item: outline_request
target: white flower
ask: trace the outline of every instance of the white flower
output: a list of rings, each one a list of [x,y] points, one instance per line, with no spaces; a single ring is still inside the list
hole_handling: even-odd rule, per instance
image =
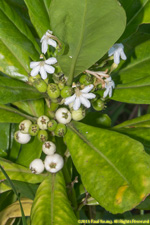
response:
[[[127,58],[124,52],[124,48],[123,44],[119,43],[117,43],[113,45],[108,52],[108,56],[110,56],[114,55],[114,62],[115,64],[119,64],[120,62],[120,56],[121,58],[121,59],[126,60]]]
[[[55,69],[55,68],[51,66],[49,66],[54,64],[57,63],[57,59],[53,57],[50,58],[44,61],[32,62],[30,64],[30,68],[32,69],[31,74],[31,76],[35,76],[40,72],[42,79],[46,79],[47,77],[47,73],[52,74],[54,73]]]
[[[80,107],[82,103],[86,108],[89,108],[91,105],[90,101],[87,99],[93,99],[97,96],[95,94],[91,93],[89,93],[93,88],[94,87],[93,84],[91,84],[87,86],[84,89],[80,90],[78,89],[80,88],[76,88],[75,93],[75,94],[70,97],[66,98],[64,103],[66,104],[64,105],[70,105],[68,104],[73,103],[73,108],[74,110],[78,110]]]
[[[109,77],[105,79],[105,86],[106,90],[104,91],[103,98],[107,98],[106,97],[108,94],[110,98],[112,95],[112,89],[115,88],[115,84],[113,80],[112,81],[111,77]]]
[[[57,45],[56,41],[51,38],[52,36],[52,31],[48,30],[43,36],[44,37],[42,37],[40,42],[42,43],[42,53],[46,54],[44,53],[46,53],[48,49],[48,45],[50,45],[54,47],[55,49],[57,46]]]

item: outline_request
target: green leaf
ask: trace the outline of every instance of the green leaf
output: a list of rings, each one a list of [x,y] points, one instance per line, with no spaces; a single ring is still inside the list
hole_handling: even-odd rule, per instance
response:
[[[149,54],[150,50],[150,35],[149,31],[150,25],[142,25],[137,33],[131,36],[125,43],[125,49],[127,56],[128,60],[121,64],[121,65],[116,73],[114,73],[113,80],[114,78],[116,84],[118,84],[115,89],[112,98],[114,100],[124,102],[138,104],[150,104],[149,93],[150,95],[150,74],[149,70],[150,56]]]
[[[30,58],[36,61],[39,57],[39,48],[31,32],[27,26],[22,19],[6,2],[7,1],[2,0],[0,3],[0,25],[1,29],[0,30],[1,46],[0,50],[2,61],[1,70],[2,72],[14,77],[20,78],[25,80],[25,76],[27,76],[30,71],[29,65],[30,61]],[[6,54],[6,59],[5,57]]]
[[[39,183],[43,180],[46,175],[47,177],[47,174],[41,174],[35,175],[37,174],[32,174],[30,170],[25,167],[22,166],[11,162],[11,161],[3,159],[4,158],[0,158],[0,165],[3,167],[10,178],[12,180],[17,180],[30,183]],[[5,177],[1,171],[0,172],[0,180],[6,179],[5,178]]]
[[[45,225],[59,224],[64,225],[68,224],[73,225],[78,225],[77,220],[70,205],[70,202],[68,201],[66,191],[64,179],[62,173],[63,172],[60,172],[55,175],[56,174],[51,174],[48,176],[46,178],[41,184],[38,189],[35,197],[31,211],[31,225]]]
[[[19,102],[15,102],[12,104],[16,106],[20,109],[29,114],[33,116],[40,117],[42,115],[44,115],[44,99],[37,99],[39,100],[29,101]]]
[[[150,192],[150,179],[149,175],[150,171],[150,156],[143,151],[143,145],[140,143],[126,136],[113,131],[93,127],[80,123],[74,122],[67,126],[69,128],[65,137],[65,141],[70,152],[74,163],[81,176],[84,185],[86,189],[96,201],[107,210],[113,213],[121,213],[130,210],[140,203]]]
[[[4,123],[2,124],[0,124],[0,154],[1,156],[5,156],[7,155],[7,151],[9,147],[10,135],[10,124]]]
[[[34,87],[32,87],[25,83],[17,80],[8,78],[1,76],[0,77],[0,104],[4,104],[11,103],[17,101],[22,101],[26,100],[42,98],[42,94],[37,91]]]
[[[40,37],[41,38],[45,33],[49,28],[50,30],[50,22],[48,12],[48,10],[50,6],[50,0],[25,0],[25,2],[28,8],[30,17],[32,22],[34,26],[37,31],[37,32]]]
[[[139,25],[143,23],[150,23],[150,1],[148,0],[119,0],[121,4],[124,8],[126,12],[127,18],[127,22],[126,29],[122,37],[120,38],[123,39],[128,38],[131,34],[135,32]]]
[[[33,140],[28,143],[29,144],[22,145],[21,151],[16,162],[19,164],[23,165],[24,166],[29,167],[30,163],[36,158],[40,158],[41,157],[42,149],[42,145],[43,143],[38,140],[37,135]]]
[[[71,83],[73,76],[76,76],[92,65],[104,55],[109,49],[117,40],[125,29],[126,19],[124,11],[119,5],[117,1],[113,0],[95,0],[94,2],[90,0],[84,0],[82,1],[78,0],[74,1],[66,0],[61,1],[57,0],[53,0],[51,4],[50,11],[50,17],[52,29],[54,33],[65,45],[65,49],[63,55],[58,56],[58,61],[63,71],[69,78],[68,83]]]

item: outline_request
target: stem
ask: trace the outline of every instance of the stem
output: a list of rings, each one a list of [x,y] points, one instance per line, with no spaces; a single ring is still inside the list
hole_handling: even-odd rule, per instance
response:
[[[105,87],[105,83],[104,80],[99,76],[103,76],[99,74],[99,75],[95,72],[94,71],[86,70],[84,71],[96,77],[97,79],[101,81],[103,89]],[[107,75],[108,78],[110,76],[108,75]],[[106,77],[106,75],[104,76]]]

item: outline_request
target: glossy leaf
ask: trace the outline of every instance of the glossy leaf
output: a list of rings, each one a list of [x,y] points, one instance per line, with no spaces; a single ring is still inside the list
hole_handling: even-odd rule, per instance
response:
[[[17,101],[19,101],[42,98],[42,94],[40,93],[34,88],[30,86],[23,82],[17,80],[11,79],[4,77],[0,76],[0,104],[4,104],[11,103]]]
[[[65,141],[70,152],[74,163],[81,176],[84,185],[86,189],[96,201],[107,210],[113,213],[121,213],[130,210],[140,203],[150,192],[149,183],[150,185],[150,179],[149,175],[150,171],[150,157],[143,150],[142,144],[126,136],[113,131],[93,127],[80,123],[75,122],[68,126],[68,130],[65,137]]]
[[[12,189],[3,182],[0,182],[0,194],[7,191],[11,190]]]
[[[7,151],[9,147],[10,135],[10,124],[4,123],[2,124],[0,124],[0,153],[1,157],[4,156],[8,155],[7,154]]]
[[[0,123],[19,123],[27,117],[23,116],[23,112],[22,114],[18,109],[17,111],[15,108],[8,106],[0,104]]]
[[[82,1],[78,0],[74,1],[66,0],[61,1],[57,0],[53,0],[51,4],[50,11],[50,16],[52,29],[54,33],[61,41],[65,43],[65,47],[64,54],[58,57],[58,61],[63,71],[69,78],[68,83],[71,83],[73,76],[76,76],[92,65],[103,56],[120,36],[125,28],[126,19],[124,11],[119,5],[117,1],[113,0],[95,0],[94,3],[90,0],[84,0]]]
[[[5,225],[7,223],[8,219],[12,218],[21,217],[22,215],[21,213],[19,201],[16,202],[8,206],[7,208],[0,212],[0,221],[1,225]],[[26,216],[30,216],[30,213],[32,204],[32,200],[28,199],[22,199],[21,201],[22,205],[25,215]]]
[[[78,225],[77,220],[70,205],[70,203],[67,197],[64,179],[62,173],[63,172],[60,172],[55,175],[56,174],[51,174],[48,176],[46,178],[40,185],[37,191],[33,204],[31,211],[31,225],[51,225],[56,224],[67,225],[65,224]]]
[[[0,3],[0,27],[1,49],[0,53],[1,53],[2,64],[0,68],[2,72],[14,77],[25,80],[25,76],[30,72],[29,64],[30,62],[30,58],[36,61],[39,57],[39,48],[31,32],[27,26],[22,19],[6,2],[7,1],[2,0]],[[5,57],[6,53],[8,56]]]
[[[128,59],[126,62],[122,63],[120,67],[119,66],[119,71],[114,74],[113,79],[114,79],[116,84],[118,84],[115,89],[112,98],[114,100],[123,102],[139,104],[149,104],[150,102],[149,93],[150,95],[150,74],[149,70],[150,56],[149,54],[150,50],[150,35],[148,32],[150,25],[143,25],[135,35],[134,35],[126,41],[125,45],[125,49]]]
[[[31,20],[40,37],[41,38],[45,33],[49,28],[50,30],[50,22],[48,12],[49,7],[50,3],[50,0],[35,0],[29,1],[31,0],[25,0],[25,2],[28,8],[30,17]]]
[[[46,175],[47,177],[47,174],[43,174],[35,175],[37,174],[32,174],[30,170],[25,167],[22,166],[11,162],[11,161],[6,160],[2,158],[0,158],[0,164],[4,169],[8,175],[11,180],[16,180],[32,183],[39,183],[43,180]],[[5,178],[5,177],[1,171],[0,172],[0,180],[6,179]]]
[[[119,0],[121,4],[124,8],[126,12],[127,18],[127,22],[126,29],[121,39],[128,38],[131,34],[135,32],[139,25],[143,23],[150,23],[150,1],[148,0]]]
[[[38,140],[37,135],[33,140],[28,143],[24,145],[22,145],[21,151],[16,162],[19,164],[23,165],[24,166],[29,167],[30,163],[36,158],[40,158],[42,151],[42,145],[43,143]]]

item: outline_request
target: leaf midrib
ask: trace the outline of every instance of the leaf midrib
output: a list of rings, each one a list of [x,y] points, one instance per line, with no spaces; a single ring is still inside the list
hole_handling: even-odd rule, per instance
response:
[[[83,40],[84,36],[84,32],[83,32],[85,28],[85,21],[87,20],[85,20],[87,9],[87,1],[85,1],[85,5],[83,15],[82,25],[80,35],[80,39],[78,45],[76,49],[76,53],[73,58],[75,60],[72,60],[72,63],[70,69],[70,73],[69,73],[71,77],[74,75],[75,66],[77,61],[77,59],[80,53]]]
[[[68,126],[80,137],[83,141],[95,151],[111,166],[112,166],[112,167],[123,179],[124,180],[129,184],[130,184],[129,182],[125,177],[112,162],[101,152],[94,146],[93,145],[93,144],[89,142],[86,138],[87,137],[82,136],[84,135],[80,133],[79,130],[76,129],[73,125],[74,124],[69,124]]]

